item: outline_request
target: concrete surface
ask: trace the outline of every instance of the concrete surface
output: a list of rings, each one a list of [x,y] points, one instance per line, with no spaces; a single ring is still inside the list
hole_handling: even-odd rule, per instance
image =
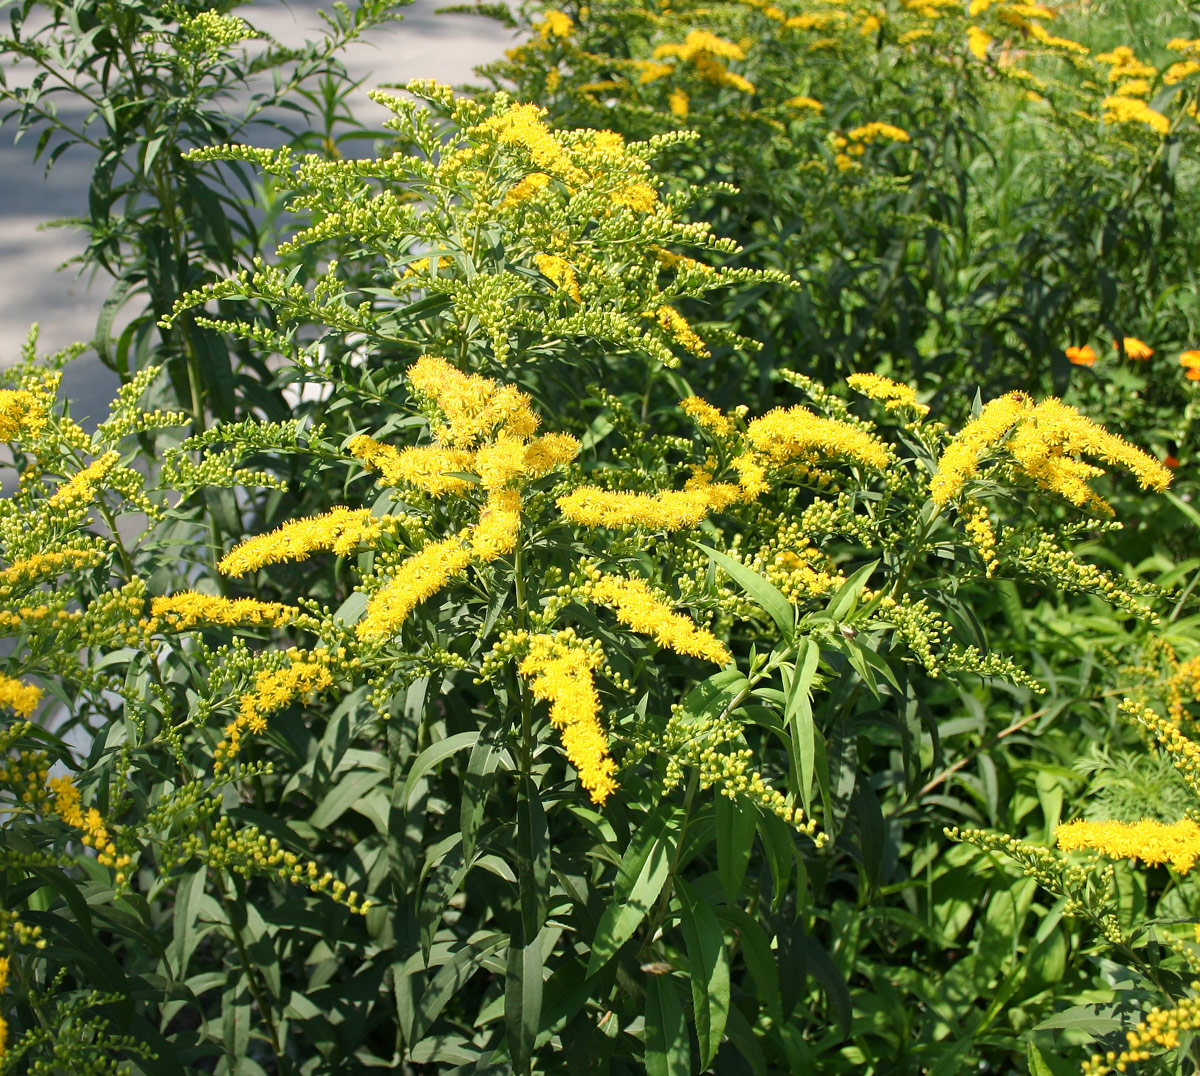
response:
[[[84,245],[82,234],[65,228],[45,228],[48,221],[83,214],[92,163],[89,150],[77,146],[63,153],[48,175],[32,159],[35,139],[27,137],[13,146],[14,125],[0,126],[0,367],[15,363],[32,321],[40,323],[42,352],[93,337],[96,317],[109,285],[108,277],[99,276],[91,287],[75,265],[61,269]],[[418,0],[404,10],[403,22],[375,30],[349,48],[343,58],[353,78],[366,80],[351,100],[354,115],[370,127],[379,127],[388,114],[366,97],[366,90],[380,83],[431,77],[450,84],[470,81],[474,67],[499,57],[513,42],[513,33],[495,21],[471,15],[435,13],[449,0]],[[237,9],[249,22],[288,45],[318,36],[320,23],[317,0],[266,0]],[[76,402],[75,417],[103,414],[117,381],[93,356],[85,355],[67,369],[64,380],[65,393]],[[61,97],[60,108],[65,112],[68,99]]]

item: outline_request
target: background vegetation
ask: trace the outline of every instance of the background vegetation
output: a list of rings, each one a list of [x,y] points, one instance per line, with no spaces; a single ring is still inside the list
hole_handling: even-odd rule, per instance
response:
[[[125,382],[108,419],[89,435],[57,396],[58,369],[81,350],[39,358],[35,332],[0,393],[0,427],[16,472],[0,508],[3,764],[0,1073],[693,1072],[1069,1072],[1145,1062],[1194,1071],[1196,789],[1195,429],[1200,358],[1193,249],[1200,38],[1184,8],[903,0],[878,5],[801,0],[479,9],[525,32],[469,95],[425,82],[374,94],[387,120],[370,157],[350,157],[339,49],[396,5],[334,6],[324,42],[285,54],[222,3],[10,2],[5,52],[39,68],[31,86],[0,86],[10,121],[50,163],[69,148],[95,156],[84,257],[115,280],[92,346]],[[299,107],[308,118],[259,149],[253,124]],[[87,102],[85,121],[61,118],[57,101]],[[229,90],[259,88],[235,116]]]

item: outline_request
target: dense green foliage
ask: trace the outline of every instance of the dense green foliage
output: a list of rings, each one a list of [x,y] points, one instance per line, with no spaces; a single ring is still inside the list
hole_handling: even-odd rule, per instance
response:
[[[1192,1027],[1198,828],[1164,851],[1111,828],[1073,845],[1109,853],[1104,863],[1048,848],[1067,819],[1179,821],[1196,787],[1195,482],[1189,461],[1200,366],[1192,259],[1200,44],[1166,16],[1143,19],[1134,41],[1104,9],[1077,26],[1034,4],[739,2],[528,8],[523,43],[468,97],[427,82],[373,95],[390,116],[371,157],[342,157],[340,46],[392,7],[336,8],[327,41],[295,55],[257,49],[236,5],[17,3],[6,51],[37,63],[95,111],[73,128],[49,106],[50,82],[2,91],[42,152],[95,152],[88,257],[117,281],[94,345],[126,384],[94,435],[72,422],[54,372],[76,353],[38,359],[35,335],[0,391],[0,429],[20,476],[0,504],[1,740],[0,1073],[501,1073],[1075,1072],[1091,1051],[1149,1048],[1187,1069],[1191,1054],[1156,1024]],[[287,131],[282,149],[240,145],[265,107],[321,108],[320,137]],[[276,79],[240,118],[223,112],[226,91],[268,70]],[[1134,1044],[1124,1036],[1154,1004],[1165,1014]],[[107,326],[125,303],[134,320],[115,343]]]

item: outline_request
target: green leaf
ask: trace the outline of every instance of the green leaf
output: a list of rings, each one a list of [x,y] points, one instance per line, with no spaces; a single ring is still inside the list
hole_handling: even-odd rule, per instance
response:
[[[718,872],[725,895],[730,904],[736,903],[747,869],[753,846],[758,812],[748,801],[731,799],[725,796],[717,796],[715,803],[717,842]]]
[[[422,778],[432,771],[438,764],[458,751],[473,746],[480,736],[480,732],[476,730],[457,734],[432,744],[418,755],[406,776],[402,802],[406,805],[406,809],[411,809],[415,800],[418,786]]]
[[[811,812],[811,793],[813,781],[815,753],[815,730],[811,696],[811,687],[819,664],[820,648],[811,638],[799,638],[797,643],[794,671],[787,686],[785,719],[790,735],[790,743],[803,806],[807,814]]]
[[[837,622],[844,621],[854,609],[868,578],[880,562],[875,560],[855,571],[842,585],[828,604],[826,611]]]
[[[663,815],[659,814],[650,819],[635,835],[620,864],[611,902],[605,910],[598,925],[588,964],[588,977],[597,973],[632,936],[660,895],[668,877],[675,847],[675,834],[670,832]]]
[[[545,923],[551,861],[547,822],[543,806],[537,788],[531,779],[525,778],[518,801],[517,838],[521,908],[525,937],[536,937]]]
[[[315,829],[324,829],[338,819],[342,814],[370,792],[373,788],[384,780],[386,774],[378,771],[357,769],[351,771],[340,778],[335,786],[316,808],[308,821]]]
[[[532,1054],[540,1024],[543,994],[543,962],[541,938],[540,933],[525,945],[509,944],[505,984],[505,1019],[509,1050],[515,1074],[527,1074],[531,1072]]]
[[[683,1009],[672,978],[668,975],[650,974],[648,978],[645,1020],[645,1064],[647,1076],[689,1076],[691,1069],[690,1050]]]
[[[784,639],[791,640],[795,629],[795,615],[794,608],[786,596],[768,580],[727,555],[697,542],[699,547],[747,593],[749,597],[765,611],[777,625]]]
[[[680,898],[681,926],[685,938],[693,1003],[693,1011],[702,1071],[710,1065],[723,1039],[730,1005],[730,967],[723,934],[715,914],[682,879],[677,879],[675,885]]]

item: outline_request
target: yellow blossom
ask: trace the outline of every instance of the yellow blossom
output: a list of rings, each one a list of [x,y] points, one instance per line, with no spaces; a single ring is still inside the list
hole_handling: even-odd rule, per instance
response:
[[[732,658],[727,648],[708,631],[699,627],[691,618],[674,612],[652,592],[644,580],[634,578],[624,579],[608,576],[602,576],[588,587],[588,592],[593,601],[610,607],[621,622],[637,633],[650,636],[661,646],[681,654],[695,657],[722,665],[728,664]]]
[[[545,12],[544,18],[537,26],[539,34],[543,39],[554,37],[564,38],[569,36],[574,26],[574,22],[568,14],[558,11],[550,10]]]
[[[358,435],[347,444],[347,451],[381,475],[380,484],[396,487],[405,485],[420,489],[434,497],[465,492],[471,485],[469,480],[459,477],[458,473],[468,471],[472,457],[469,452],[432,445],[409,447],[398,449],[378,442],[366,435]]]
[[[266,731],[268,715],[282,709],[294,701],[331,687],[333,679],[322,652],[310,653],[294,649],[288,652],[291,663],[282,669],[262,669],[256,674],[253,690],[240,695],[238,716],[225,727],[223,739],[214,750],[214,770],[219,771],[239,753],[245,733],[260,734]]]
[[[515,489],[497,489],[491,491],[480,515],[479,524],[470,531],[470,554],[478,560],[487,562],[514,551],[518,540],[520,521],[520,492]]]
[[[668,491],[652,494],[623,491],[609,491],[590,486],[583,486],[559,498],[556,503],[567,519],[585,526],[613,528],[639,526],[670,531],[694,526],[703,520],[713,506],[705,488]]]
[[[984,451],[1001,440],[1032,405],[1032,401],[1025,393],[1013,392],[991,401],[983,407],[979,415],[958,433],[944,451],[931,484],[931,495],[935,504],[941,505],[959,494],[968,479],[976,473],[978,462]]]
[[[1110,857],[1140,860],[1148,865],[1168,864],[1179,873],[1186,874],[1191,870],[1200,854],[1200,826],[1189,818],[1167,824],[1151,820],[1133,822],[1076,820],[1057,827],[1054,840],[1063,851],[1090,849]]]
[[[43,694],[40,688],[0,673],[0,705],[8,708],[21,717],[27,718],[32,715]]]
[[[906,143],[910,141],[908,133],[903,129],[897,126],[882,122],[873,122],[848,130],[845,135],[849,140],[864,143],[872,143],[880,141]]]
[[[46,501],[46,508],[51,509],[63,509],[90,502],[95,497],[96,487],[119,460],[119,453],[111,451],[99,457],[90,464],[78,472],[56,490]]]
[[[250,538],[227,553],[217,565],[219,571],[226,575],[240,576],[269,564],[306,559],[315,552],[330,551],[343,557],[362,545],[371,543],[379,537],[387,521],[384,517],[374,517],[369,509],[352,509],[340,506],[318,516],[291,521],[273,531]]]
[[[869,373],[850,374],[846,381],[855,390],[872,399],[884,401],[889,410],[901,407],[910,407],[923,414],[928,413],[928,406],[919,404],[916,399],[916,390],[910,386],[900,383],[881,375]]]
[[[968,49],[976,58],[981,60],[986,59],[989,48],[993,41],[992,36],[977,26],[970,26],[967,32]]]
[[[281,603],[260,601],[249,598],[232,599],[190,591],[185,591],[173,595],[153,598],[151,604],[151,617],[164,622],[170,630],[185,631],[197,626],[284,626],[304,615],[300,609]]]
[[[530,689],[536,698],[550,703],[550,722],[560,733],[567,758],[578,774],[581,783],[596,804],[602,804],[617,787],[615,778],[616,766],[609,754],[607,737],[599,721],[600,700],[594,684],[593,670],[603,658],[598,650],[585,648],[576,644],[572,633],[564,632],[556,636],[536,635],[530,639],[528,652],[518,669],[530,682]]]
[[[23,435],[37,436],[45,426],[48,419],[48,409],[45,401],[28,390],[0,390],[0,440],[11,444]]]
[[[690,396],[680,402],[681,409],[699,426],[719,436],[726,436],[733,432],[733,424],[719,409],[696,396]]]
[[[668,100],[668,106],[672,114],[682,119],[688,116],[690,99],[687,93],[680,89],[673,89],[669,95]]]
[[[1162,77],[1165,85],[1175,85],[1200,72],[1200,62],[1192,60],[1187,60],[1170,65]]]
[[[804,110],[808,110],[819,113],[824,111],[824,105],[815,99],[807,96],[800,95],[789,98],[783,102],[785,106]]]
[[[857,427],[845,422],[819,417],[804,407],[798,406],[786,409],[776,409],[750,422],[747,429],[747,437],[752,446],[776,464],[783,464],[795,459],[814,460],[819,456],[848,458],[878,469],[885,467],[889,458],[887,450],[881,441]]]
[[[466,569],[471,559],[470,552],[456,536],[442,541],[429,544],[399,565],[390,580],[371,596],[365,614],[356,626],[356,633],[360,639],[373,639],[394,634],[417,605],[444,588],[452,578]]]
[[[529,397],[512,386],[502,386],[492,380],[476,375],[463,373],[443,358],[425,354],[405,372],[411,385],[433,401],[446,419],[446,428],[434,431],[439,443],[454,447],[468,445],[499,430],[518,437],[531,437],[536,430],[538,421],[531,409]]]
[[[535,265],[542,274],[553,282],[560,290],[564,291],[574,299],[577,303],[581,301],[580,289],[574,269],[566,259],[554,255],[536,254],[534,258]]]
[[[550,177],[542,172],[534,172],[527,175],[517,183],[510,188],[501,203],[501,209],[507,209],[534,196],[549,185]]]
[[[682,348],[699,357],[707,357],[709,353],[703,341],[684,318],[672,307],[663,305],[657,308],[651,315],[663,329],[669,333]]]

